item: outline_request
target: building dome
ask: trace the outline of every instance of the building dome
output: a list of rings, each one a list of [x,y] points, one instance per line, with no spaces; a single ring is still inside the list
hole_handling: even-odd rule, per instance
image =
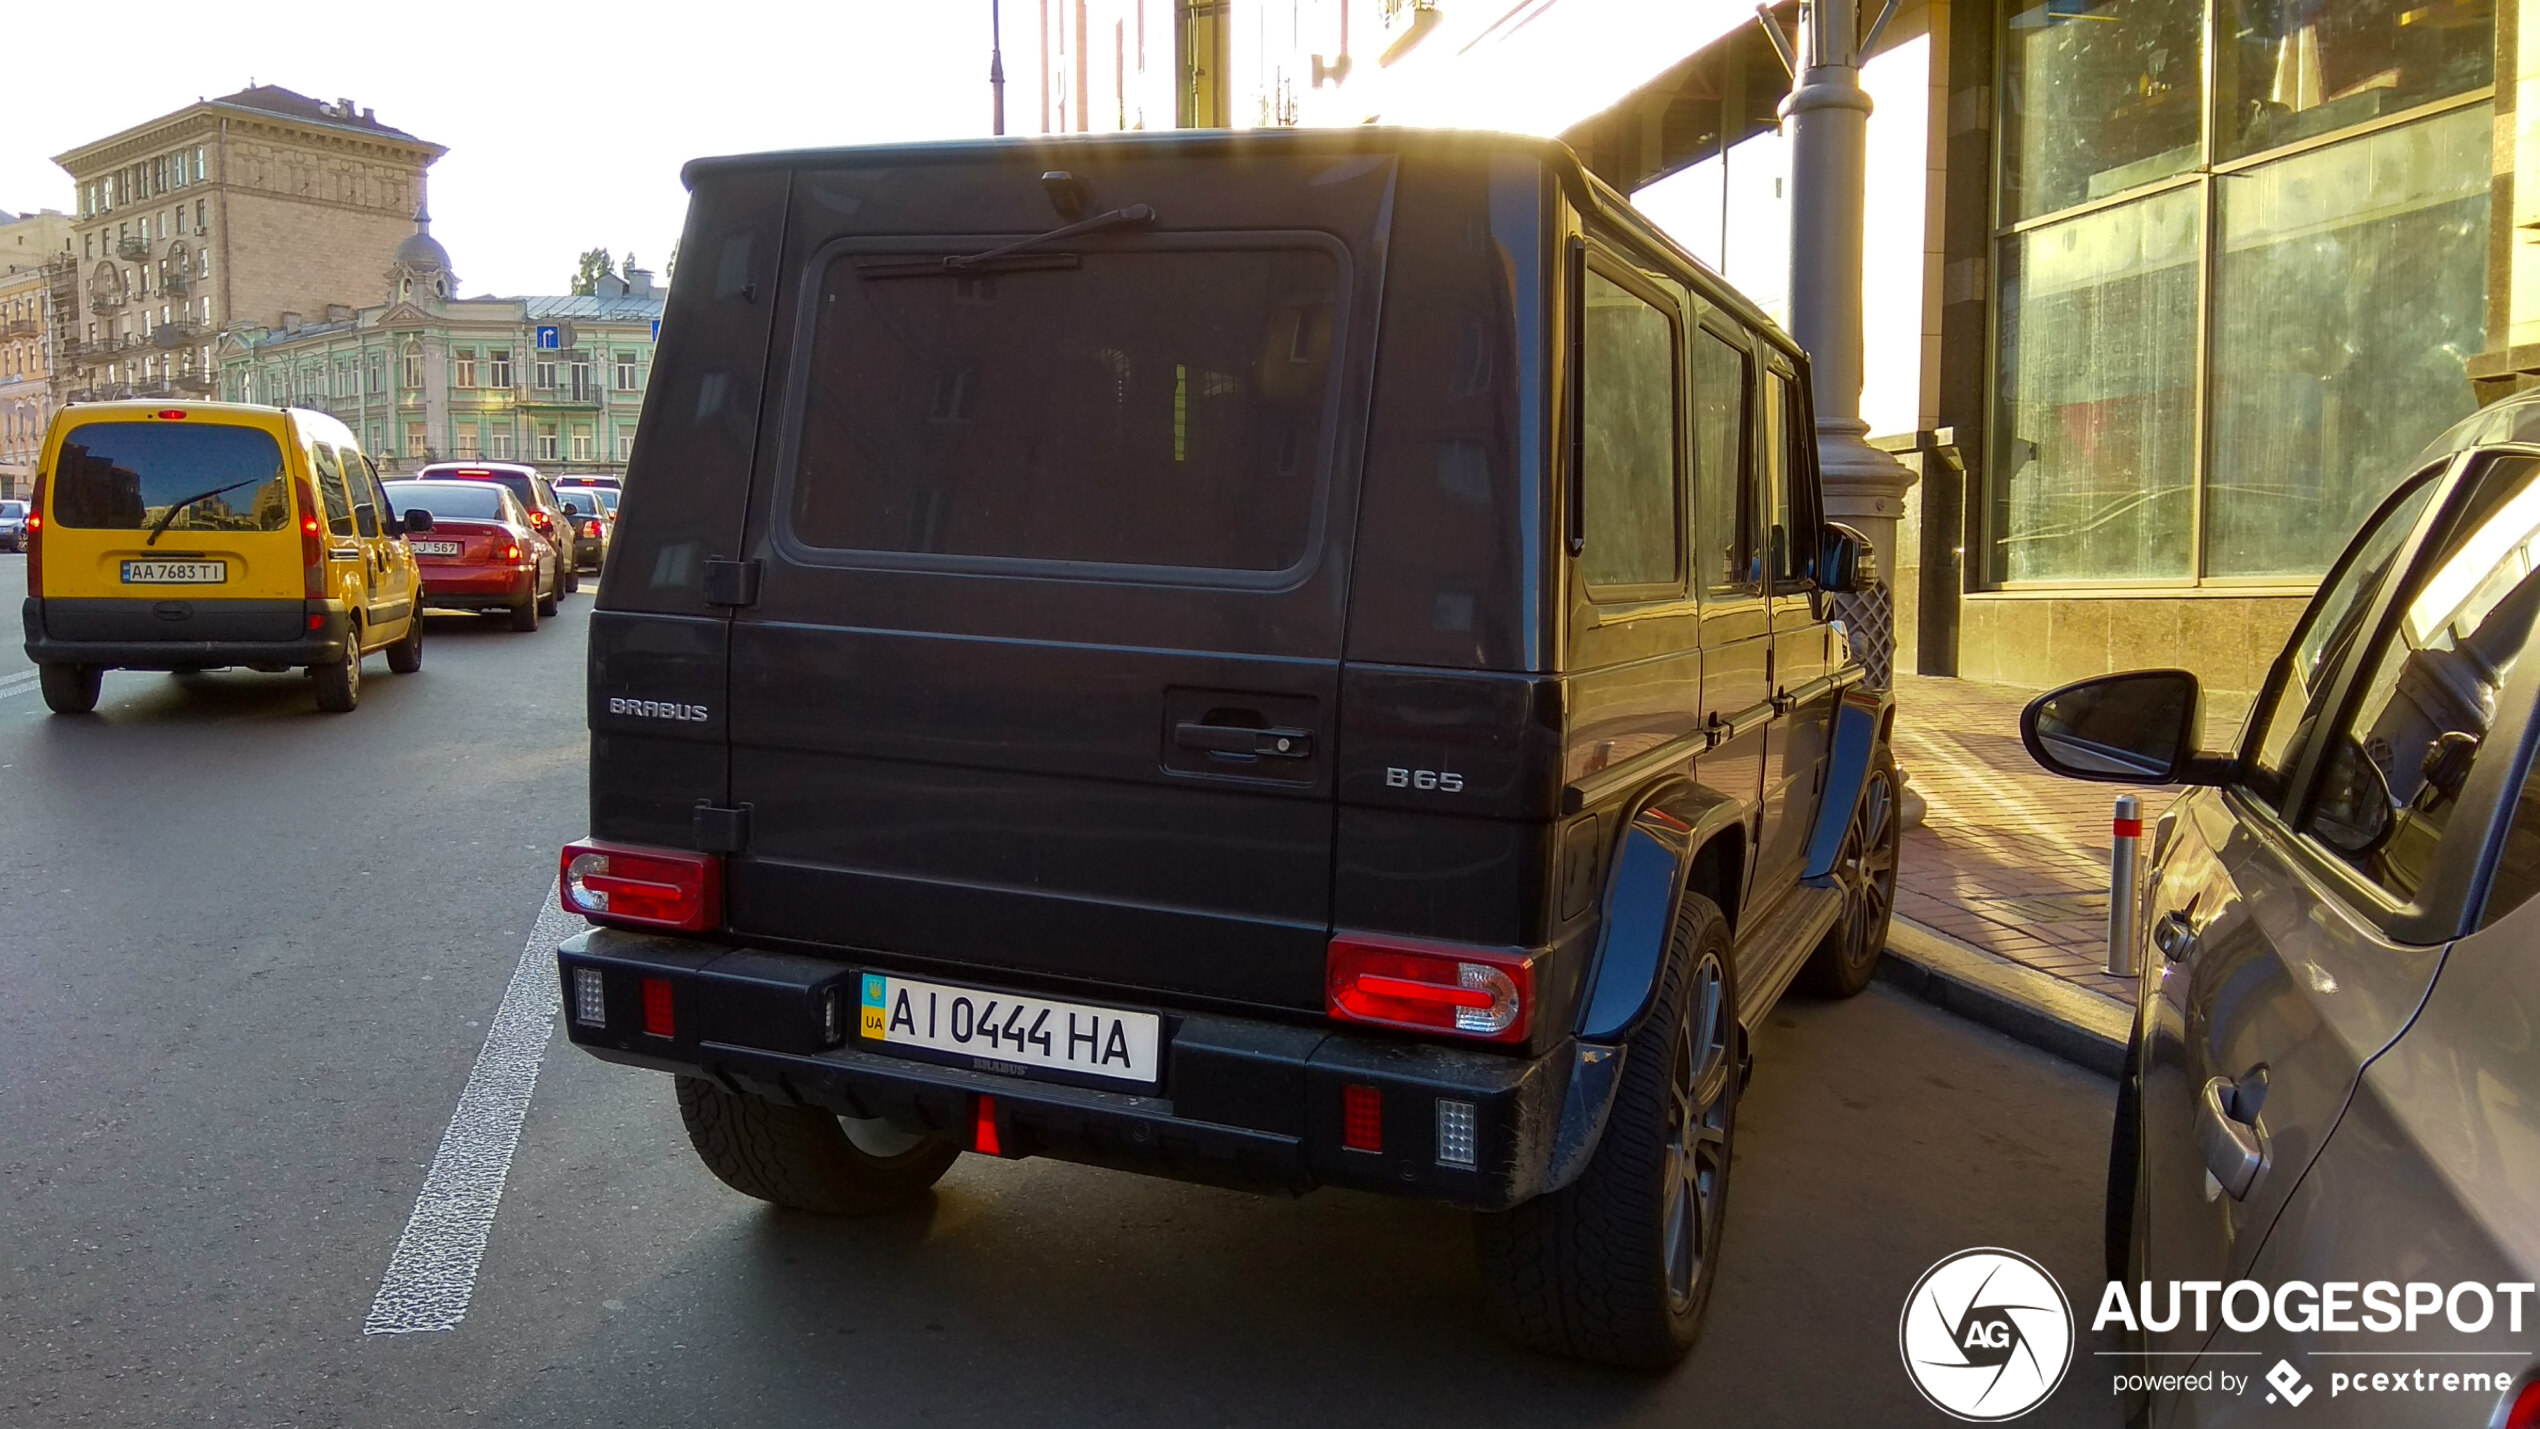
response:
[[[403,240],[395,251],[389,276],[392,301],[412,300],[426,297],[445,300],[455,295],[456,280],[447,251],[429,232],[429,214],[420,204],[415,216],[416,231]]]

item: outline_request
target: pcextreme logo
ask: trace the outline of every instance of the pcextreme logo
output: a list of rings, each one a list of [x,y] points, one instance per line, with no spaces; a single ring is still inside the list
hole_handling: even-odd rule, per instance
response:
[[[2074,1315],[2060,1285],[2040,1264],[2019,1253],[1997,1248],[1974,1248],[1946,1257],[1924,1273],[1907,1297],[1899,1325],[1899,1351],[1909,1378],[1929,1402],[1950,1416],[1975,1423],[2015,1419],[2042,1404],[2061,1383],[2070,1366],[2075,1348]]]

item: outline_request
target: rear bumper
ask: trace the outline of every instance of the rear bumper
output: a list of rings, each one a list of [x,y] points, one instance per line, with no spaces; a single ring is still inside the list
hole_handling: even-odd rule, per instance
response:
[[[36,664],[85,664],[124,669],[161,670],[240,665],[304,666],[335,663],[344,660],[351,636],[348,609],[339,601],[212,600],[204,601],[98,598],[27,597],[22,604],[26,654]]]
[[[866,1051],[856,1042],[856,964],[601,928],[564,942],[558,953],[570,1040],[603,1060],[713,1079],[739,1091],[893,1124],[977,1149],[984,1103],[1001,1157],[1044,1156],[1208,1184],[1298,1193],[1320,1186],[1343,1186],[1487,1210],[1511,1207],[1552,1187],[1558,1134],[1577,1046],[1566,1042],[1538,1060],[1262,1020],[1167,1013],[1163,1081],[1155,1096],[1045,1083]],[[1373,1086],[1382,1101],[1382,1150],[1369,1152],[1343,1145],[1344,1087]],[[1473,1153],[1469,1166],[1441,1159],[1440,1101],[1472,1105]],[[605,990],[606,1025],[588,1026],[577,1017],[575,971],[597,969]],[[674,1016],[671,1037],[644,1032],[645,981],[667,983]],[[824,1042],[824,1003],[835,996],[844,1045]]]
[[[448,608],[485,609],[507,608],[524,604],[533,598],[535,571],[508,567],[420,566],[425,605]]]

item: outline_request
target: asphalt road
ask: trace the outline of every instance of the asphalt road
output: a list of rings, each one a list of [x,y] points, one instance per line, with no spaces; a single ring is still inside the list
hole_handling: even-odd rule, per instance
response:
[[[2086,1317],[2092,1299],[2110,1084],[1880,987],[1851,1003],[1792,1002],[1773,1016],[1742,1111],[1723,1276],[1703,1344],[1680,1371],[1654,1378],[1584,1368],[1508,1349],[1483,1320],[1464,1217],[1354,1193],[1273,1200],[1037,1162],[962,1161],[923,1213],[847,1224],[773,1211],[723,1190],[687,1152],[666,1080],[549,1045],[465,1321],[443,1333],[365,1337],[361,1326],[553,876],[554,850],[583,825],[580,660],[587,594],[535,636],[454,620],[431,627],[424,673],[399,679],[373,661],[357,713],[319,716],[301,677],[111,675],[96,718],[51,719],[32,689],[8,690],[23,654],[0,644],[0,1425],[662,1425],[1942,1424],[1898,1367],[1895,1324],[1907,1290],[1930,1263],[1965,1246],[2006,1245],[2045,1262]],[[2115,1422],[2088,1338],[2062,1391],[2024,1424]]]

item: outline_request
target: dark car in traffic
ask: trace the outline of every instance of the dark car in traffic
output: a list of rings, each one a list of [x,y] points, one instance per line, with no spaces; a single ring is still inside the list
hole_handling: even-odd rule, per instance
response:
[[[2105,675],[2042,695],[2023,716],[2023,737],[2045,768],[2079,779],[2191,786],[2157,821],[2141,909],[2137,1016],[2120,1086],[2108,1179],[2108,1277],[2142,1297],[2119,1322],[2140,1362],[2180,1372],[2139,1408],[2153,1425],[2272,1423],[2275,1407],[2187,1390],[2210,1365],[2292,1363],[2331,1379],[2304,1422],[2359,1426],[2540,1423],[2540,1390],[2518,1300],[2508,1316],[2492,1296],[2540,1283],[2540,1184],[2529,1175],[2540,1139],[2540,991],[2540,659],[2532,644],[2540,602],[2540,396],[2524,394],[2475,415],[2418,459],[2357,533],[2292,632],[2236,741],[2206,746],[2199,680],[2182,669]],[[2243,1325],[2176,1311],[2179,1285],[2271,1289],[2294,1309]],[[2349,1394],[2345,1370],[2403,1367],[2417,1359],[2443,1369],[2431,1394]]]
[[[573,531],[576,565],[596,573],[602,569],[614,535],[617,488],[592,485],[579,481],[557,482],[554,489]]]
[[[430,533],[408,538],[422,581],[422,603],[426,608],[508,613],[514,630],[534,631],[541,616],[556,614],[566,565],[559,548],[537,529],[525,508],[504,484],[495,482],[420,479],[385,483],[385,491],[394,509],[402,515],[421,508],[434,518]]]
[[[1715,1287],[1749,1033],[1792,985],[1859,992],[1883,949],[1898,846],[1888,698],[1868,686],[1841,616],[1866,577],[1860,538],[1824,520],[1803,352],[1554,142],[1373,130],[1171,135],[812,152],[697,161],[682,251],[701,277],[673,288],[629,501],[590,626],[591,834],[561,853],[565,905],[599,925],[558,950],[571,1040],[601,1058],[671,1073],[692,1148],[743,1193],[816,1212],[879,1211],[921,1198],[958,1155],[1043,1156],[1266,1191],[1346,1187],[1476,1209],[1490,1303],[1528,1344],[1611,1363],[1663,1366],[1690,1347]]]
[[[519,502],[535,531],[565,554],[561,592],[567,594],[578,592],[581,542],[587,538],[580,537],[562,499],[536,467],[514,462],[485,461],[432,463],[418,470],[415,480],[493,481],[507,488]]]

